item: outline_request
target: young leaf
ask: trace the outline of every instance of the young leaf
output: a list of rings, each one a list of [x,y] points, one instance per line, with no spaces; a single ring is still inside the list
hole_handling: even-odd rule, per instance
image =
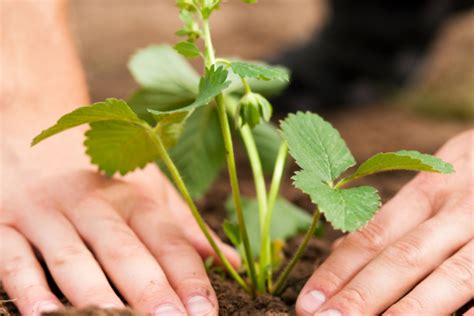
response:
[[[375,188],[365,186],[347,189],[342,189],[332,188],[322,182],[315,179],[313,173],[304,170],[299,172],[293,177],[295,186],[310,196],[312,200],[320,209],[324,214],[326,219],[332,224],[334,228],[342,230],[344,232],[353,232],[366,224],[380,207],[380,198]]]
[[[321,180],[329,183],[337,178],[347,169],[355,164],[355,160],[347,146],[337,130],[319,116],[315,114],[298,112],[297,114],[290,114],[281,124],[284,139],[287,140],[291,156],[295,159],[297,164],[304,169],[312,172],[312,178]]]
[[[451,164],[445,162],[440,159],[430,155],[420,153],[416,151],[404,151],[381,153],[377,154],[370,158],[359,166],[355,173],[341,182],[342,184],[368,175],[380,172],[394,170],[401,170],[424,171],[442,173],[451,173],[455,171]]]
[[[176,110],[190,104],[195,100],[197,93],[194,95],[191,94],[179,96],[165,91],[161,91],[154,89],[141,88],[134,93],[127,101],[127,102],[136,114],[142,119],[146,121],[151,125],[154,125],[155,121],[148,110],[150,109],[158,111],[169,111]]]
[[[199,80],[199,76],[193,68],[189,64],[184,57],[179,54],[171,47],[167,45],[151,46],[140,50],[131,57],[128,66],[130,71],[137,82],[143,87],[151,90],[159,94],[166,96],[171,101],[164,101],[166,104],[175,102],[172,95],[178,100],[189,99],[194,100],[197,94]]]
[[[294,236],[299,232],[306,230],[311,223],[311,215],[306,212],[302,209],[282,198],[278,198],[276,202],[273,214],[271,226],[271,236],[272,240],[286,240]],[[258,207],[258,202],[254,199],[242,197],[242,204],[244,212],[245,221],[249,234],[250,242],[253,254],[258,257],[260,249],[260,243]],[[228,199],[226,206],[231,222],[236,223],[236,218],[234,205],[231,199]]]
[[[200,80],[199,87],[199,92],[197,97],[194,103],[187,107],[189,108],[194,108],[206,105],[210,103],[213,99],[229,86],[231,82],[227,80],[228,71],[221,67],[211,66],[211,68],[207,70],[206,75]]]
[[[177,52],[184,56],[188,58],[194,58],[200,56],[201,53],[199,49],[195,44],[188,41],[184,41],[175,45],[174,48]]]
[[[176,146],[170,149],[169,153],[181,174],[191,194],[195,198],[199,198],[206,192],[217,177],[224,166],[225,162],[225,151],[223,141],[220,135],[220,124],[216,109],[213,107],[202,107],[194,111],[193,115],[189,117],[184,127],[183,133]],[[161,169],[168,175],[166,168]]]
[[[61,117],[55,125],[43,131],[33,139],[32,144],[34,145],[49,137],[68,129],[84,124],[95,122],[112,120],[121,121],[125,121],[131,123],[136,123],[140,124],[142,121],[137,116],[123,100],[109,98],[102,102],[98,102],[88,106],[81,107]]]
[[[249,62],[245,62],[237,61],[231,63],[231,67],[234,73],[243,78],[254,78],[267,81],[270,80],[278,80],[286,82],[290,81],[289,80],[289,73],[287,69],[283,67],[279,66],[271,66],[263,63]]]
[[[209,104],[212,100],[230,85],[230,81],[227,80],[227,76],[228,72],[222,66],[218,67],[213,65],[210,69],[208,69],[205,76],[200,80],[199,87],[199,91],[195,101],[191,104],[187,106],[181,108],[175,111],[190,111]]]
[[[174,147],[177,143],[179,138],[183,132],[183,128],[185,121],[189,118],[193,111],[186,111],[164,112],[149,110],[153,117],[157,123],[155,128],[155,131],[159,136],[163,143],[166,148]]]
[[[98,165],[99,169],[111,176],[117,171],[123,175],[138,168],[142,168],[147,164],[160,158],[155,146],[156,136],[150,126],[144,122],[140,124],[131,123],[126,121],[105,121],[99,122],[91,123],[91,129],[86,134],[86,139],[85,143],[87,153],[91,158],[92,163]]]

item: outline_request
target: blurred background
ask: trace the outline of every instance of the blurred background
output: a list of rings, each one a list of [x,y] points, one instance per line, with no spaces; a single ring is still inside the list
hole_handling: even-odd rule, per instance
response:
[[[139,48],[152,44],[173,44],[181,39],[174,34],[182,26],[174,0],[71,0],[70,5],[70,13],[73,23],[73,29],[76,34],[77,43],[87,74],[93,99],[101,99],[111,96],[126,97],[135,87],[126,67],[126,63],[131,54]],[[245,58],[258,58],[263,59],[274,56],[283,49],[306,40],[312,36],[313,31],[320,28],[326,16],[326,2],[321,0],[262,0],[256,5],[245,5],[239,0],[227,0],[219,12],[213,15],[212,30],[216,49],[221,56],[239,56]]]
[[[409,76],[402,86],[378,99],[372,99],[363,106],[344,107],[340,114],[328,114],[329,118],[341,131],[360,160],[367,157],[374,151],[406,148],[434,152],[442,143],[459,132],[473,126],[474,108],[474,9],[470,9],[464,9],[443,19],[442,27],[435,31],[436,36],[425,45],[428,53],[414,64],[408,63]],[[71,0],[69,9],[77,44],[86,72],[91,94],[94,101],[101,100],[107,97],[128,97],[136,87],[126,67],[128,59],[135,50],[150,44],[175,43],[179,39],[174,34],[181,26],[174,0]],[[212,23],[215,45],[220,56],[236,56],[252,59],[276,60],[283,52],[302,45],[309,41],[318,41],[319,33],[331,17],[335,6],[349,3],[344,0],[289,0],[261,0],[255,5],[247,5],[238,0],[227,0],[213,17]],[[365,15],[377,1],[354,2],[342,18],[342,22],[359,23],[365,28],[366,40],[378,36],[378,31],[393,22],[390,7],[386,16],[378,16],[372,12],[370,16],[376,16],[373,22]],[[327,81],[332,74],[332,70],[320,73],[314,72],[311,65],[302,70],[321,82]],[[404,13],[399,16],[401,26],[408,26],[425,21]],[[362,54],[352,61],[350,66],[370,62],[371,56]],[[430,5],[432,12],[424,13],[423,19],[432,19],[443,7]],[[395,23],[390,35],[396,38],[405,36]],[[342,48],[330,56],[337,58],[345,54],[348,49]],[[390,50],[391,38],[385,38],[384,50]],[[400,1],[406,5],[431,2],[420,1]],[[335,89],[334,96],[349,93],[344,89]],[[431,3],[451,4],[451,1],[436,0]],[[471,1],[453,1],[452,3],[466,3],[468,8]],[[312,56],[302,56],[301,60],[305,61]],[[375,41],[375,50],[380,49]],[[415,37],[410,40],[417,44]],[[310,106],[313,99],[310,94]]]

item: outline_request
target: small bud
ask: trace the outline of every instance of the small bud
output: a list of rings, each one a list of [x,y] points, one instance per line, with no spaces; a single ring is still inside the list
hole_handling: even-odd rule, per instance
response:
[[[195,6],[194,5],[193,0],[177,0],[176,3],[177,7],[182,10],[185,10],[193,12],[195,10]]]
[[[251,92],[243,96],[240,101],[237,112],[237,125],[240,126],[247,124],[252,128],[259,124],[262,118],[265,121],[269,121],[272,115],[272,107],[268,100],[260,94]]]

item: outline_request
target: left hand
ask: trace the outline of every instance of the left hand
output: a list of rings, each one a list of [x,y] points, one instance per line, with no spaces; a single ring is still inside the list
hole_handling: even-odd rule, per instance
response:
[[[298,315],[372,315],[384,312],[388,315],[444,315],[454,312],[473,297],[474,243],[473,215],[474,209],[473,179],[474,171],[473,129],[452,139],[438,153],[439,157],[454,164],[457,173],[450,175],[422,173],[409,183],[390,201],[386,204],[366,227],[345,237],[328,259],[316,270],[301,292],[296,307]]]

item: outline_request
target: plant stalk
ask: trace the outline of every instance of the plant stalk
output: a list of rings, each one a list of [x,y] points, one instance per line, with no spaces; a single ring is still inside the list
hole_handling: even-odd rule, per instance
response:
[[[314,234],[318,225],[320,217],[320,212],[319,208],[316,208],[311,225],[306,234],[303,241],[298,248],[295,254],[277,280],[275,286],[270,292],[274,295],[279,295],[284,286],[290,273],[303,254],[305,250],[308,243]]]
[[[267,193],[264,175],[263,174],[262,165],[254,138],[251,130],[248,124],[246,124],[240,128],[240,133],[244,143],[249,159],[253,174],[256,190],[257,199],[259,210],[259,217],[261,240],[263,240],[264,224],[265,218],[267,218],[268,209],[267,200]],[[262,247],[260,255],[260,270],[258,276],[257,290],[260,292],[266,292],[265,285],[266,270],[268,266],[268,259],[271,255],[271,249],[269,244],[268,247]]]
[[[257,283],[257,276],[255,266],[255,262],[251,251],[249,239],[244,219],[242,207],[241,198],[236,168],[234,151],[231,133],[223,94],[221,93],[215,98],[225,147],[227,160],[228,171],[231,184],[233,199],[235,206],[239,228],[245,252],[246,259],[249,267],[249,275],[252,286],[252,295]],[[208,19],[203,19],[203,33],[206,50],[206,59],[207,67],[216,63],[215,54],[212,42],[209,23]]]
[[[248,292],[251,292],[248,286],[227,259],[218,246],[211,234],[204,220],[198,210],[177,168],[169,155],[160,138],[158,137],[154,137],[157,151],[170,173],[178,189],[190,208],[192,214],[201,230],[210,244],[217,256],[233,278]]]
[[[267,264],[271,264],[271,225],[274,207],[280,190],[281,181],[283,176],[287,159],[288,151],[288,144],[284,140],[280,146],[275,165],[273,173],[272,180],[268,197],[268,207],[266,215],[262,232],[261,247],[261,253],[264,253],[264,249],[269,249],[269,255]],[[267,269],[267,275],[268,289],[272,289],[272,268]]]

